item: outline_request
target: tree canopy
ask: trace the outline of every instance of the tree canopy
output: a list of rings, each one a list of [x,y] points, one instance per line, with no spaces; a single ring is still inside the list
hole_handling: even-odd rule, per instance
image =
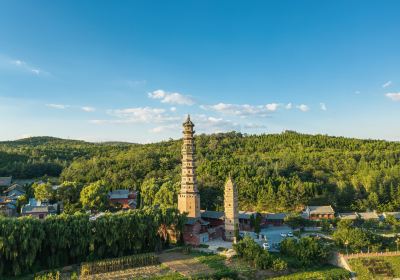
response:
[[[400,209],[400,143],[375,140],[365,140],[319,135],[309,135],[288,131],[280,134],[246,135],[237,132],[196,136],[197,175],[203,209],[218,210],[222,207],[224,182],[229,173],[234,179],[238,187],[240,208],[244,210],[255,210],[272,212],[298,210],[307,204],[332,204],[338,211],[355,210],[360,211],[375,208],[379,211],[392,211]],[[103,179],[108,189],[126,188],[140,191],[144,205],[152,205],[161,201],[168,204],[175,203],[171,198],[163,195],[180,183],[181,140],[173,140],[145,145],[121,143],[106,143],[98,144],[44,137],[5,142],[0,142],[0,176],[13,176],[17,178],[31,178],[45,175],[60,176],[61,181],[70,181],[85,186]],[[169,181],[167,186],[162,185]]]

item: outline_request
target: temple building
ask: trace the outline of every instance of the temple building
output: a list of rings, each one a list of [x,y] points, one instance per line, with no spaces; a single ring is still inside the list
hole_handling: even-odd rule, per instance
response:
[[[238,211],[238,191],[231,177],[229,176],[225,185],[224,194],[224,212],[220,211],[216,211],[200,210],[200,195],[197,188],[196,169],[194,130],[194,125],[189,115],[183,125],[183,142],[181,151],[182,158],[181,188],[178,197],[178,208],[181,213],[187,213],[188,218],[184,228],[183,239],[186,244],[197,245],[208,241],[212,239],[222,238],[233,242],[236,228],[239,230],[250,230],[250,217],[255,213],[249,212]]]

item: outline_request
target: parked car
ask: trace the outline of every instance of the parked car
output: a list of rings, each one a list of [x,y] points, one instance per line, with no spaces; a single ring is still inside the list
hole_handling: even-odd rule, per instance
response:
[[[280,236],[283,237],[287,237],[287,234],[282,232],[281,234],[280,232]]]
[[[263,243],[263,248],[264,250],[268,250],[270,247],[269,243]]]
[[[293,237],[294,236],[292,232],[290,232],[286,235],[289,237]]]

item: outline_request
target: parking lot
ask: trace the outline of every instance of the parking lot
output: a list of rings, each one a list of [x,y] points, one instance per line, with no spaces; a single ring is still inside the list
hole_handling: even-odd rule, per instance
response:
[[[267,228],[265,228],[261,230],[260,234],[266,236],[267,240],[269,244],[270,251],[278,251],[277,246],[274,244],[278,244],[286,237],[282,237],[281,234],[282,233],[286,234],[286,236],[289,232],[293,232],[291,228],[287,226],[270,226]]]

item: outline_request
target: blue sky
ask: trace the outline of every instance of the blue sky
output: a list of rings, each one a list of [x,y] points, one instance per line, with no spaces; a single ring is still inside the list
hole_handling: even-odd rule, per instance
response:
[[[181,137],[180,126],[186,114],[190,113],[199,133],[207,133],[236,130],[245,133],[273,133],[288,130],[363,138],[400,140],[400,32],[399,1],[201,1],[22,1],[0,0],[0,140],[5,140],[44,135],[93,141],[118,140],[143,143]]]

